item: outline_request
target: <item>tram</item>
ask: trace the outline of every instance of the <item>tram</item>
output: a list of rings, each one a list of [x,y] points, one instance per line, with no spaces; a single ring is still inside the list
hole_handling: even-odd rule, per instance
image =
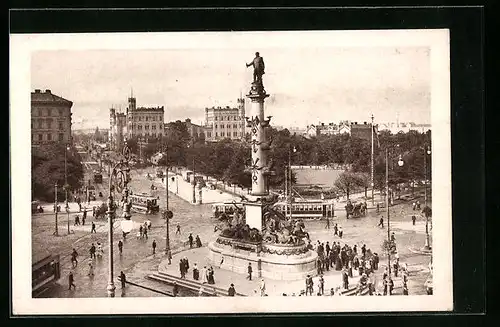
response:
[[[56,282],[60,279],[60,260],[59,255],[52,255],[44,251],[41,255],[33,257],[32,270],[32,297],[36,297],[52,286]]]
[[[293,218],[309,220],[307,219],[317,219],[334,218],[334,203],[330,201],[318,200],[301,200],[299,201],[294,201],[291,205],[291,213]],[[283,201],[281,201],[274,204],[273,208],[288,217],[290,214],[290,203]]]
[[[148,194],[143,193],[139,194],[128,195],[132,205],[131,210],[135,212],[149,214],[154,214],[159,212],[158,198]]]
[[[244,210],[243,204],[239,203],[227,202],[223,202],[225,203],[217,203],[212,205],[212,207],[213,217],[217,219],[223,215],[221,214],[225,214],[228,218],[232,218],[234,213],[237,209],[241,211]]]

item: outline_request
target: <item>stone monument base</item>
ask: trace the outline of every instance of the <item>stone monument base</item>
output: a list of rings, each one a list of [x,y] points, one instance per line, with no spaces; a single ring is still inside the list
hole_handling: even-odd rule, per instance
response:
[[[219,266],[223,256],[224,260],[220,268],[247,275],[248,264],[251,263],[253,271],[252,276],[254,278],[263,277],[276,280],[298,280],[306,278],[307,274],[316,275],[316,265],[317,255],[314,251],[308,250],[306,244],[297,245],[256,243],[237,241],[229,238],[219,237],[216,241],[209,244],[209,252],[208,257],[211,263],[215,266]]]

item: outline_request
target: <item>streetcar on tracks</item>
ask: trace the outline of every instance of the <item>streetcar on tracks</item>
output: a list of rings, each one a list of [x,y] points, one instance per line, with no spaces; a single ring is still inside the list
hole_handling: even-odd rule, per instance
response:
[[[154,214],[159,212],[158,198],[149,194],[145,193],[135,194],[129,196],[131,203],[131,210],[138,213],[149,214]]]
[[[273,205],[273,208],[281,213],[287,217],[291,216],[290,215],[290,208],[291,206],[291,214],[293,218],[300,219],[308,220],[315,219],[320,219],[333,218],[334,216],[335,209],[333,201],[317,200],[301,200],[299,201],[295,201],[290,205],[290,203],[283,201],[278,202]]]
[[[41,251],[38,253],[33,255],[32,260],[32,297],[38,297],[44,292],[51,288],[61,277],[60,266],[60,259],[59,255],[53,255],[46,251]]]

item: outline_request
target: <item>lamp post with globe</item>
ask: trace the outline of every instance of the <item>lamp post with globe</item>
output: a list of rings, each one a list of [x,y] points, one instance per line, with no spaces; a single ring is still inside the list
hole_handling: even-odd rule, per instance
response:
[[[114,273],[113,252],[113,220],[115,216],[116,206],[113,197],[113,191],[124,194],[124,199],[123,212],[122,216],[124,219],[121,223],[122,230],[125,235],[131,231],[134,223],[130,220],[130,210],[131,204],[128,198],[129,191],[128,188],[128,183],[130,180],[130,169],[128,163],[130,159],[130,149],[125,140],[125,145],[122,152],[122,157],[119,162],[113,165],[109,179],[109,194],[107,204],[108,234],[109,257],[108,266],[108,283],[107,287],[108,297],[115,297]]]
[[[389,275],[391,272],[391,267],[390,263],[391,261],[390,256],[391,254],[392,244],[390,232],[390,220],[389,197],[389,154],[388,149],[387,147],[385,152],[386,170],[386,201],[387,225],[387,245],[388,265],[388,269]],[[398,164],[399,167],[402,167],[404,164],[404,162],[401,155],[399,155]]]
[[[424,213],[426,220],[425,228],[426,234],[426,238],[424,248],[424,250],[430,250],[430,245],[429,224],[429,217],[431,209],[428,206],[428,202],[427,187],[428,183],[427,166],[427,155],[431,155],[431,151],[429,146],[425,147],[424,148],[424,177],[425,181],[424,190]]]

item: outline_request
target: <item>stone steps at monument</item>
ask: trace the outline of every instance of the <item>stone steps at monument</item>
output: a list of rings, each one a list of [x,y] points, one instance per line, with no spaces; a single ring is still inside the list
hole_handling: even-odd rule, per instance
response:
[[[169,284],[173,284],[175,282],[180,287],[186,288],[194,292],[198,292],[201,286],[204,290],[204,294],[212,296],[227,296],[227,290],[211,285],[207,284],[203,284],[195,281],[184,279],[167,274],[168,273],[159,272],[157,273],[148,275],[146,278]],[[246,296],[240,293],[236,293],[236,296]]]

